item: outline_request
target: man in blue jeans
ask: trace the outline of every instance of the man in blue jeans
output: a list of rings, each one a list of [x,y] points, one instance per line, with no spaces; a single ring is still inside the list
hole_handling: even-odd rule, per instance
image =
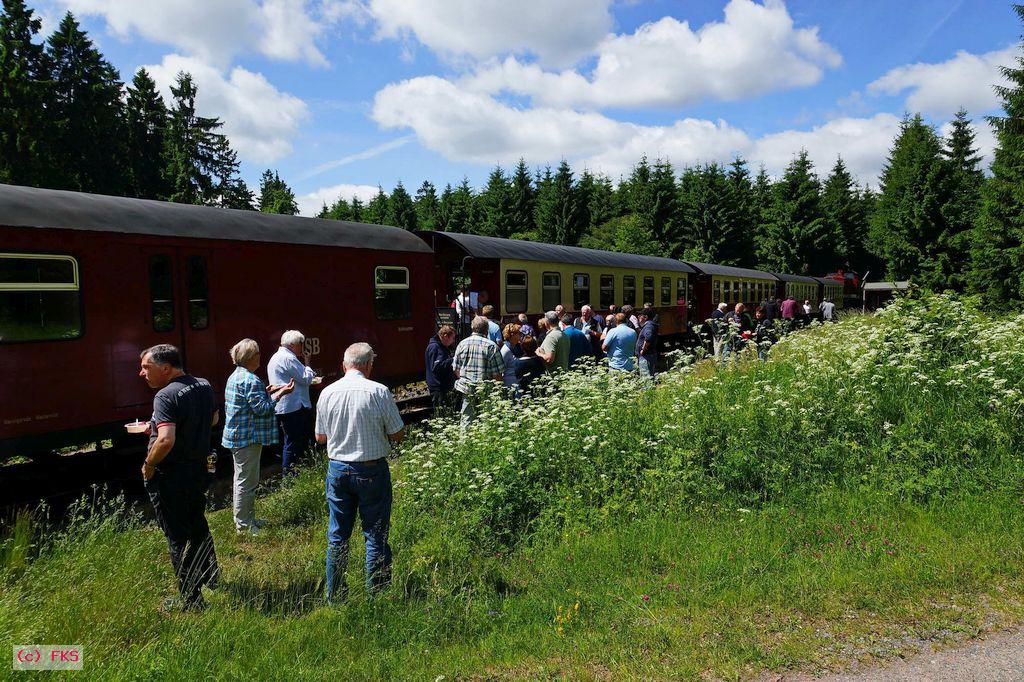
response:
[[[388,540],[392,502],[392,484],[387,459],[392,444],[400,442],[404,436],[405,428],[392,393],[384,385],[369,380],[373,368],[374,352],[368,343],[355,343],[345,351],[343,363],[344,376],[322,392],[316,410],[316,442],[326,445],[330,461],[325,486],[329,517],[326,569],[326,598],[328,602],[344,598],[347,592],[346,575],[349,541],[358,511],[365,540],[366,584],[372,595],[390,580],[391,552]]]
[[[312,425],[313,419],[310,395],[310,387],[316,377],[313,369],[309,367],[310,356],[304,351],[305,336],[297,330],[288,330],[282,335],[280,347],[267,364],[268,379],[271,385],[285,385],[294,380],[294,390],[288,395],[282,397],[275,405],[275,413],[284,435],[282,449],[282,472],[288,475],[296,462],[312,445]]]

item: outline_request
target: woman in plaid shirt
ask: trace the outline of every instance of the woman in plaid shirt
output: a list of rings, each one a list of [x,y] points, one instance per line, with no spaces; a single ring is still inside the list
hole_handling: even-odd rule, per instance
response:
[[[222,446],[231,450],[234,462],[233,510],[237,533],[247,532],[254,535],[265,522],[254,518],[254,502],[260,474],[260,460],[263,446],[278,443],[278,432],[274,407],[278,399],[294,390],[294,380],[283,386],[265,386],[255,373],[260,364],[260,352],[258,344],[254,340],[245,338],[230,349],[231,360],[236,366],[225,387],[225,425],[222,438]]]

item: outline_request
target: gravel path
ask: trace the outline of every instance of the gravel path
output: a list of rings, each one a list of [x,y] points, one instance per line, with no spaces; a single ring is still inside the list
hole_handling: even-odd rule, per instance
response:
[[[927,651],[885,666],[866,666],[843,673],[817,677],[807,677],[798,675],[781,677],[787,682],[797,682],[803,680],[814,680],[818,682],[891,682],[909,680],[917,682],[964,682],[968,681],[1005,682],[1024,680],[1024,629],[1015,629],[996,633],[960,646],[938,651]]]

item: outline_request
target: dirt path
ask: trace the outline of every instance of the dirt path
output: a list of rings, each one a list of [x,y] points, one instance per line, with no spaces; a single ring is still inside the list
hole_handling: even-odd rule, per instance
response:
[[[803,675],[783,676],[785,682],[861,682],[872,681],[883,682],[911,680],[918,682],[965,682],[969,681],[1004,682],[1024,680],[1024,629],[1013,629],[995,633],[959,646],[938,651],[926,651],[884,666],[865,666],[842,673],[816,677]]]

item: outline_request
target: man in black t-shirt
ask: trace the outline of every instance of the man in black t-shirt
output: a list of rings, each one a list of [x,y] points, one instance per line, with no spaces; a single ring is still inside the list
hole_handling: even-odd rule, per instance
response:
[[[161,344],[141,352],[141,375],[151,388],[157,389],[150,427],[150,441],[142,472],[147,492],[151,500],[157,520],[167,539],[171,561],[178,579],[183,609],[190,610],[204,607],[200,589],[204,584],[213,585],[219,572],[213,542],[205,516],[207,480],[205,461],[211,446],[211,430],[218,418],[213,390],[208,381],[183,373],[179,349],[171,345]]]

